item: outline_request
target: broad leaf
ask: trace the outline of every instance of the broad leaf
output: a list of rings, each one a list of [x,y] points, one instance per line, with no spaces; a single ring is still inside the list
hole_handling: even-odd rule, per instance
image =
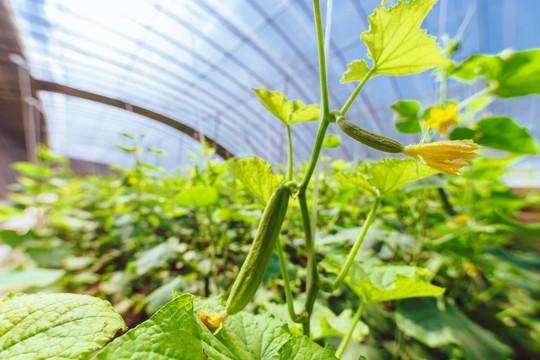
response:
[[[340,146],[341,144],[341,139],[339,135],[334,134],[330,134],[326,136],[323,142],[322,146],[326,148],[336,148]]]
[[[86,359],[90,352],[104,345],[117,331],[125,326],[121,316],[115,312],[107,301],[85,295],[67,294],[40,294],[32,295],[12,293],[0,299],[0,359],[20,359],[31,360],[62,359]]]
[[[506,117],[494,117],[483,119],[477,122],[471,129],[460,127],[454,129],[450,136],[450,140],[471,139],[477,144],[490,147],[496,149],[521,154],[537,154],[538,150],[533,137],[529,134],[527,129],[521,127],[510,118]]]
[[[426,31],[419,30],[422,22],[437,0],[400,0],[397,5],[388,9],[381,5],[375,9],[374,13],[369,16],[370,30],[362,34],[361,38],[366,44],[369,50],[368,55],[374,62],[375,74],[401,75],[421,72],[430,68],[447,66],[450,62],[441,54],[441,50],[435,41],[435,37],[427,35]]]
[[[305,336],[294,335],[291,340],[280,349],[280,360],[339,360],[335,357],[333,349],[328,345],[323,348]]]
[[[496,337],[490,332],[477,325],[460,312],[456,306],[447,301],[443,304],[444,308],[438,308],[436,299],[425,298],[403,301],[399,303],[395,314],[398,327],[408,335],[431,347],[439,347],[444,345],[455,344],[463,348],[466,360],[502,359],[508,359],[511,351],[507,346],[498,341]]]
[[[459,66],[450,71],[450,75],[470,82],[478,77],[484,77],[488,79],[489,85],[493,87],[492,93],[502,98],[506,98],[536,94],[540,94],[540,49],[517,52],[504,53],[500,55],[491,56],[481,55],[473,55]]]
[[[248,360],[275,359],[280,348],[291,340],[291,335],[288,331],[284,322],[273,318],[267,315],[254,315],[243,312],[230,316],[224,324],[221,330],[215,335],[198,318],[197,314],[199,310],[221,312],[224,307],[222,301],[214,299],[206,301],[197,299],[194,307],[193,295],[185,295],[175,295],[174,299],[157,312],[154,316],[112,343],[103,352],[98,355],[97,359],[112,359],[116,360],[146,358],[150,356],[154,359],[183,359],[188,360],[209,359],[244,359]]]
[[[343,75],[342,79],[339,81],[342,83],[353,81],[362,81],[369,71],[368,67],[365,60],[354,60],[353,62],[347,65],[347,71]]]
[[[50,269],[32,268],[30,269],[22,270],[16,269],[4,270],[0,270],[0,290],[11,290],[22,291],[34,287],[40,287],[38,288],[46,287],[55,283],[65,274],[65,270],[55,269]]]
[[[365,302],[369,304],[385,301],[416,297],[433,296],[443,294],[445,289],[431,284],[423,279],[425,272],[421,269],[411,266],[393,266],[389,265],[381,266],[364,266],[357,263],[353,263],[345,280],[354,292]],[[345,259],[342,256],[329,256],[323,260],[323,266],[329,271],[338,273]]]
[[[204,207],[214,205],[218,202],[218,192],[216,188],[211,186],[192,186],[186,188],[176,195],[172,200],[173,203],[179,206],[188,207]]]
[[[271,165],[267,163],[263,160],[257,157],[253,157],[252,159],[247,159],[234,161],[230,165],[231,170],[236,178],[245,186],[249,193],[253,196],[262,204],[266,204],[275,189],[280,185],[286,182],[286,179],[280,175],[274,174]]]
[[[422,132],[419,120],[419,113],[421,110],[421,105],[418,101],[402,100],[398,101],[389,107],[396,112],[394,118],[394,122],[396,129],[402,133],[414,134]]]
[[[262,89],[253,89],[257,95],[258,101],[272,114],[286,125],[290,126],[296,123],[308,121],[319,121],[320,109],[318,105],[311,105],[307,106],[298,100],[290,101],[286,99],[285,95],[276,91],[270,91],[264,88]]]
[[[383,196],[392,192],[413,181],[438,173],[438,171],[424,164],[411,159],[402,160],[400,159],[391,158],[389,159],[384,159],[376,163],[365,164],[361,166],[358,174],[354,173],[339,173],[334,176],[339,181],[349,185],[361,187],[375,194]]]

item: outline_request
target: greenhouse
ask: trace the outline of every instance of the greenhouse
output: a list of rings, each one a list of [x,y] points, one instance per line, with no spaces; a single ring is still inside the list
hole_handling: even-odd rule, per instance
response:
[[[92,0],[0,0],[0,360],[90,359],[105,360],[128,359],[316,360],[457,359],[475,360],[540,359],[540,39],[540,2],[533,0]]]

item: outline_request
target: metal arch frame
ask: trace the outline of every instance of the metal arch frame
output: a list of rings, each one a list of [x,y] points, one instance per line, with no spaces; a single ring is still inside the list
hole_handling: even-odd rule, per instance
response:
[[[108,105],[122,109],[130,108],[132,112],[141,115],[169,126],[185,134],[198,141],[203,139],[216,149],[216,154],[226,160],[234,157],[234,154],[211,138],[201,133],[193,128],[178,121],[145,108],[116,99],[85,91],[52,82],[31,78],[32,88],[38,91],[45,91],[57,93],[80,98]]]

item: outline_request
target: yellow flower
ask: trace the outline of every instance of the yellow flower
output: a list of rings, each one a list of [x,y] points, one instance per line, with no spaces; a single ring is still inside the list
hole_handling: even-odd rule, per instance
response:
[[[130,184],[135,184],[137,182],[137,178],[132,176],[131,176],[127,178],[127,182]]]
[[[205,324],[210,327],[216,328],[220,326],[221,326],[226,319],[228,315],[226,311],[224,311],[218,314],[214,314],[212,315],[204,311],[199,311],[199,319]]]
[[[440,134],[447,135],[449,127],[454,126],[458,124],[457,117],[457,107],[454,103],[445,109],[438,106],[432,107],[430,111],[430,118],[425,122],[430,128],[434,128],[439,130]]]
[[[423,159],[427,165],[437,170],[445,172],[454,175],[462,175],[459,169],[468,165],[466,161],[460,159],[472,159],[476,157],[475,151],[480,147],[471,140],[456,140],[454,141],[447,140],[443,141],[435,142],[424,144],[406,146],[402,153],[418,160]]]
[[[134,152],[138,154],[141,153],[141,149],[139,147],[135,147],[134,150]]]
[[[372,195],[373,194],[369,191],[365,189],[363,189],[363,194],[367,197],[371,197]]]
[[[458,224],[462,224],[466,223],[469,219],[470,218],[466,215],[457,215],[459,216],[455,216],[454,219]]]

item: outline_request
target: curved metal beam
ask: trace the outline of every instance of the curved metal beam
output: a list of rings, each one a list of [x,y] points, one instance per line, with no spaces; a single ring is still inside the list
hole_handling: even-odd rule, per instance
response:
[[[198,141],[201,141],[201,133],[193,128],[178,121],[163,115],[141,107],[116,99],[89,92],[52,82],[31,78],[32,88],[38,91],[48,91],[89,100],[116,107],[125,110],[128,108],[133,112],[169,126],[189,136]],[[216,154],[226,160],[235,156],[231,152],[208,136],[204,135],[204,140],[216,149]]]

